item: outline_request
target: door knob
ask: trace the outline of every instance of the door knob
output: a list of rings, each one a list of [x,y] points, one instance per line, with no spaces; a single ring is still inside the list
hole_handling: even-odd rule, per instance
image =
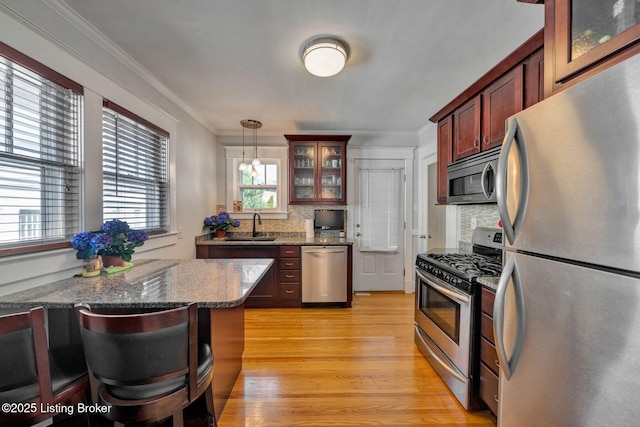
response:
[[[420,239],[425,239],[426,237],[426,235],[424,234],[422,234],[420,235],[419,236]]]
[[[357,236],[360,236],[360,234],[361,233],[357,232],[356,231],[355,236],[359,237]]]

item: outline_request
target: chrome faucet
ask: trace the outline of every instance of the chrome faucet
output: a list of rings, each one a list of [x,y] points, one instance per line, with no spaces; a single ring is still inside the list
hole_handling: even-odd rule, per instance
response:
[[[256,218],[257,216],[258,220],[259,225],[263,225],[262,224],[261,218],[258,212],[254,213],[253,220],[252,237],[256,237],[257,236],[256,227]]]

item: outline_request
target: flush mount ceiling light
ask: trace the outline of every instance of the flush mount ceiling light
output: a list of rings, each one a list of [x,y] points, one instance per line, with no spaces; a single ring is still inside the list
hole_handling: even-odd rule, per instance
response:
[[[305,68],[312,74],[321,77],[327,77],[332,76],[340,72],[344,67],[348,57],[347,46],[342,42],[336,39],[327,37],[313,39],[303,48],[302,58]]]

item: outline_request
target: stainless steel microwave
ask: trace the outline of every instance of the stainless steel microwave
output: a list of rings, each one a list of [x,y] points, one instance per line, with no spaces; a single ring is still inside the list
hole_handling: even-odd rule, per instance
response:
[[[495,179],[500,151],[500,146],[492,149],[450,164],[447,169],[447,202],[451,204],[465,204],[496,203]]]

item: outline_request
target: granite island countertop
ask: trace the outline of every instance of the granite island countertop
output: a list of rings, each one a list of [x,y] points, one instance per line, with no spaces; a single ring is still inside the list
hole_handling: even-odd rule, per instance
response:
[[[498,284],[500,277],[480,277],[477,279],[478,283],[479,283],[495,292],[497,290]]]
[[[86,303],[92,306],[110,308],[169,308],[195,302],[202,308],[227,308],[241,305],[273,263],[273,259],[183,259],[179,260],[135,260],[131,269],[108,275],[104,273],[96,277],[73,277],[0,297],[0,308],[28,308],[40,305],[50,308],[71,308],[77,303]]]
[[[307,239],[306,237],[292,236],[278,236],[273,240],[237,240],[225,238],[226,239],[212,239],[207,235],[196,236],[195,245],[241,246],[251,245],[270,246],[294,245],[311,246],[350,246],[354,244],[351,239],[332,237],[316,237],[313,239]]]

